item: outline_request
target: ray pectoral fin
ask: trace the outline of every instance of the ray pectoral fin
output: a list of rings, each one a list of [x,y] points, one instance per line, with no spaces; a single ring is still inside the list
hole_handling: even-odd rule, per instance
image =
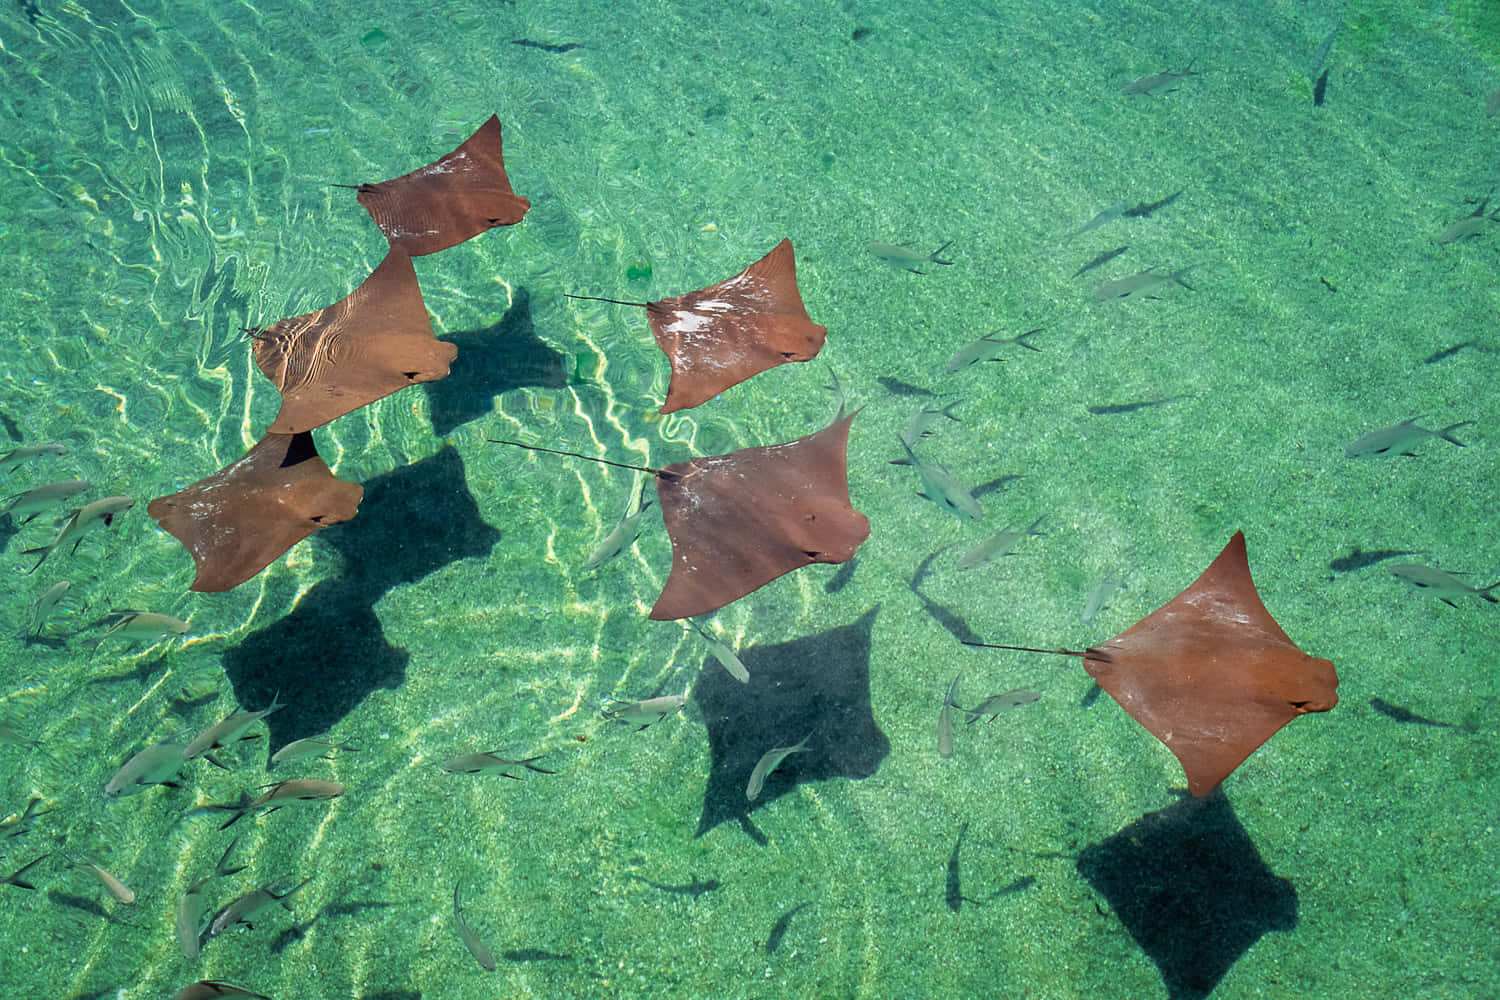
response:
[[[156,498],[148,507],[148,513],[185,546],[198,569],[191,590],[202,592],[228,591],[256,574],[297,542],[325,526],[349,520],[357,512],[364,488],[335,478],[318,455],[308,433],[292,435],[269,434],[238,461],[219,472],[172,495]]]
[[[1107,643],[1093,648],[1084,663],[1092,677],[1134,718],[1162,741],[1182,763],[1193,796],[1205,796],[1286,723],[1310,711],[1327,711],[1337,704],[1337,679],[1332,662],[1304,654],[1286,636],[1262,604],[1249,571],[1243,534],[1237,532],[1208,569],[1178,596]]]

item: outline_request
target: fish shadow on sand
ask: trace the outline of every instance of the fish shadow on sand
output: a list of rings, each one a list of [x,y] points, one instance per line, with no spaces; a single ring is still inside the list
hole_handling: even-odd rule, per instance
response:
[[[1107,900],[1114,913],[1158,969],[1171,1000],[1200,1000],[1208,996],[1238,958],[1269,930],[1291,931],[1297,924],[1297,894],[1290,881],[1277,877],[1265,864],[1220,789],[1202,799],[1184,799],[1163,810],[1147,814],[1108,839],[1085,849],[1078,858],[1076,869]]]
[[[568,384],[567,358],[536,336],[527,289],[518,288],[512,305],[498,323],[481,330],[456,332],[444,338],[460,349],[447,377],[439,381],[422,383],[428,398],[433,427],[438,436],[446,436],[457,426],[493,412],[493,397],[522,387],[561,388]]]
[[[328,547],[340,558],[342,572],[311,587],[291,612],[224,652],[223,663],[240,706],[264,707],[277,696],[286,707],[267,717],[270,753],[291,741],[329,730],[370,693],[380,687],[394,689],[403,682],[409,653],[388,643],[373,607],[395,586],[413,583],[460,559],[487,557],[501,534],[482,520],[465,478],[464,464],[455,449],[445,448],[430,457],[367,482],[359,518],[320,531],[314,544]]]
[[[840,777],[859,779],[873,775],[890,750],[890,742],[875,722],[870,698],[869,657],[876,606],[852,624],[793,641],[741,650],[740,657],[751,677],[747,685],[734,680],[712,657],[707,659],[693,690],[693,699],[703,712],[712,760],[697,835],[701,836],[728,819],[749,826],[749,814],[793,790],[796,784]],[[763,790],[754,803],[746,800],[746,784],[760,757],[772,748],[793,745],[811,733],[806,752],[793,754],[765,780]]]

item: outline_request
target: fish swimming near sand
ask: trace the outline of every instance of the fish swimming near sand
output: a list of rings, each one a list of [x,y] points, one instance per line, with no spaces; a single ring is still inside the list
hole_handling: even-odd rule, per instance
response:
[[[68,453],[68,447],[60,443],[45,443],[37,445],[21,446],[13,449],[0,458],[0,475],[6,475],[25,464],[43,456],[60,456]]]
[[[1045,534],[1038,529],[1045,517],[1039,517],[1026,528],[1008,527],[990,536],[968,551],[959,559],[956,568],[962,572],[993,561],[1013,553],[1017,545],[1026,538],[1033,536],[1040,537]]]
[[[750,673],[733,648],[709,632],[695,620],[689,619],[690,623],[707,645],[711,654],[736,681],[747,685],[750,681]]]
[[[637,733],[681,710],[688,700],[688,695],[672,695],[631,702],[614,702],[604,710],[605,717],[637,726]]]
[[[275,890],[276,882],[269,882],[237,898],[223,908],[213,917],[208,929],[208,936],[215,937],[241,926],[253,928],[255,921],[261,919],[261,915],[278,904],[290,911],[292,906],[286,900],[312,881],[311,876],[287,890],[279,893]]]
[[[755,801],[761,793],[765,781],[782,763],[790,755],[806,751],[808,742],[812,735],[811,731],[797,745],[774,748],[766,752],[759,760],[753,769],[746,786],[746,799],[751,802]]]
[[[48,618],[71,589],[71,581],[63,580],[53,584],[36,602],[29,617],[27,626],[23,635],[29,641],[40,638],[43,626]]]
[[[1427,438],[1439,438],[1459,447],[1465,447],[1464,443],[1453,436],[1452,432],[1462,427],[1474,424],[1473,420],[1460,421],[1438,430],[1429,429],[1416,424],[1423,417],[1419,415],[1396,424],[1370,432],[1346,446],[1346,457],[1353,458],[1399,454],[1415,457],[1410,449]]]
[[[537,766],[532,762],[541,759],[542,754],[522,759],[511,759],[502,757],[493,751],[458,755],[442,763],[441,768],[449,773],[470,774],[487,774],[498,773],[515,780],[520,780],[518,776],[507,772],[512,769],[519,768],[545,774],[554,774],[558,772]]]
[[[1036,702],[1041,697],[1037,692],[1026,689],[1013,689],[1000,694],[989,696],[971,709],[961,709],[969,716],[967,723],[972,724],[987,714],[990,722],[994,722],[998,715],[1012,708]]]
[[[1008,345],[1015,345],[1039,353],[1043,350],[1027,342],[1027,338],[1043,331],[1044,328],[1035,328],[1017,336],[1006,338],[999,338],[999,331],[994,331],[962,347],[950,357],[946,365],[947,373],[952,374],[974,364],[988,361],[999,360],[1004,348]]]
[[[951,709],[957,707],[955,700],[961,674],[955,676],[946,691],[939,715],[937,727],[937,747],[940,757],[947,759],[951,758],[955,751]]]
[[[0,508],[0,514],[9,514],[21,524],[27,523],[41,513],[91,488],[92,484],[86,480],[71,480],[51,483],[10,496],[5,507]]]
[[[461,941],[480,967],[488,971],[495,971],[496,962],[490,949],[474,932],[462,918],[463,909],[460,903],[460,884],[455,884],[453,901],[453,912],[456,930]]]
[[[1493,591],[1500,587],[1500,580],[1485,587],[1475,587],[1460,578],[1457,574],[1423,564],[1413,563],[1398,563],[1388,567],[1394,577],[1425,593],[1437,597],[1445,603],[1456,608],[1454,598],[1477,596],[1491,603],[1500,603]]]
[[[652,502],[646,491],[646,480],[643,479],[635,512],[626,514],[614,527],[591,553],[584,563],[584,569],[589,570],[595,569],[619,556],[639,537],[641,530],[640,522],[649,510]]]
[[[1124,85],[1121,92],[1125,96],[1153,95],[1160,92],[1165,93],[1178,89],[1174,84],[1190,76],[1202,75],[1200,71],[1193,71],[1191,61],[1184,69],[1177,71],[1168,71],[1141,77]]]
[[[1175,283],[1190,290],[1195,290],[1184,280],[1184,276],[1198,265],[1189,265],[1169,274],[1158,273],[1153,267],[1128,276],[1106,282],[1096,289],[1093,296],[1096,301],[1105,301],[1133,296],[1167,283]],[[1154,296],[1141,296],[1149,298]]]
[[[110,526],[118,515],[133,507],[134,499],[123,496],[113,496],[100,499],[74,511],[57,537],[49,545],[22,551],[26,555],[39,555],[38,562],[27,572],[35,572],[51,554],[71,541],[75,552],[84,534],[96,525]]]
[[[905,271],[920,275],[926,273],[916,268],[920,265],[930,263],[947,266],[953,264],[953,261],[940,259],[940,255],[951,245],[952,241],[946,242],[929,255],[900,245],[872,241],[866,244],[866,249],[887,262],[894,270]]]
[[[272,704],[263,710],[253,711],[237,709],[221,721],[207,728],[191,741],[184,750],[184,759],[191,760],[212,750],[225,747],[239,739],[250,726],[282,707],[278,693],[273,696]]]
[[[909,444],[900,440],[907,457],[907,462],[917,473],[922,485],[919,496],[932,501],[960,518],[979,520],[983,515],[983,510],[970,491],[959,482],[945,467],[918,459]]]
[[[172,780],[184,764],[183,745],[166,742],[151,745],[138,752],[127,761],[106,784],[104,792],[107,797],[114,798],[134,795],[153,785],[172,785]]]

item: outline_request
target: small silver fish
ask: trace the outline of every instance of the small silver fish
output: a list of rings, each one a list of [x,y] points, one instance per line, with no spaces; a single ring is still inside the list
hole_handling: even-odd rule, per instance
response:
[[[461,907],[459,893],[461,884],[455,884],[453,907],[455,925],[460,939],[476,962],[487,971],[494,971],[497,967],[491,950],[478,937],[462,918],[463,907]]]
[[[762,791],[764,782],[769,775],[776,770],[785,759],[792,754],[806,751],[808,741],[813,733],[809,732],[807,736],[797,744],[792,746],[774,748],[766,752],[759,760],[751,772],[745,791],[747,801],[755,801]]]
[[[1419,426],[1416,422],[1424,417],[1420,415],[1371,432],[1346,446],[1346,457],[1354,458],[1395,453],[1411,455],[1409,448],[1425,438],[1436,437],[1460,447],[1466,445],[1451,435],[1458,428],[1473,424],[1472,420],[1461,421],[1438,430],[1434,430]]]
[[[266,883],[256,889],[237,898],[219,911],[210,923],[208,933],[210,937],[217,936],[242,925],[254,928],[253,924],[265,911],[278,904],[290,911],[290,904],[285,900],[312,881],[309,877],[286,891],[278,894],[275,890],[276,882]]]
[[[136,894],[118,878],[97,864],[84,860],[74,859],[72,864],[87,870],[121,903],[127,905],[133,905],[136,901]]]
[[[71,581],[63,580],[54,584],[39,598],[32,611],[24,634],[26,638],[40,637],[43,624],[71,588]]]
[[[1040,697],[1039,693],[1026,689],[1015,689],[996,695],[989,696],[973,708],[962,710],[969,716],[967,723],[972,724],[985,715],[989,715],[991,723],[1004,711],[1022,705],[1036,702]]]
[[[113,798],[132,795],[142,791],[149,786],[169,783],[185,763],[182,745],[173,743],[159,743],[147,747],[130,758],[107,783],[104,790],[106,796]]]
[[[918,265],[929,263],[944,265],[951,265],[953,261],[940,259],[940,255],[951,245],[953,241],[948,241],[928,255],[901,245],[872,241],[866,244],[866,249],[887,262],[894,270],[907,271],[918,275],[925,273],[917,269]]]
[[[1087,233],[1121,217],[1129,206],[1127,202],[1119,202],[1104,209],[1081,227],[1065,235],[1064,240],[1070,241],[1077,236]]]
[[[106,632],[105,638],[112,636],[133,641],[154,641],[167,637],[186,634],[189,628],[189,623],[168,615],[139,610],[118,610],[109,613],[115,619]]]
[[[588,570],[595,569],[617,557],[640,536],[640,521],[650,508],[652,501],[646,490],[646,481],[642,481],[639,497],[635,511],[626,515],[606,536],[588,557],[584,564],[584,569]]]
[[[638,726],[640,731],[672,714],[681,710],[688,700],[688,695],[676,695],[659,697],[632,702],[615,702],[604,711],[605,717]]]
[[[242,793],[239,801],[233,804],[205,806],[204,809],[229,811],[234,814],[221,825],[220,830],[232,825],[244,816],[262,809],[273,811],[293,802],[325,801],[340,797],[345,789],[340,782],[311,779],[290,779],[268,786],[261,795],[251,798],[248,793]]]
[[[191,741],[184,750],[184,759],[191,760],[208,752],[228,745],[236,740],[253,724],[282,707],[278,692],[273,698],[273,702],[267,709],[256,711],[237,709],[223,720],[206,729]]]
[[[190,959],[196,958],[200,951],[202,934],[208,927],[208,922],[204,917],[206,906],[203,890],[212,879],[227,876],[245,870],[245,866],[228,867],[228,860],[239,838],[235,837],[229,844],[211,874],[191,885],[179,902],[175,919],[175,934],[184,957]]]
[[[0,514],[7,513],[18,519],[26,515],[20,523],[26,523],[42,512],[67,500],[74,496],[91,488],[92,484],[84,479],[57,482],[34,488],[11,496],[6,506],[0,510]]]
[[[1108,603],[1116,593],[1125,588],[1126,584],[1122,574],[1113,573],[1098,580],[1089,590],[1080,617],[1081,622],[1087,623],[1108,607]]]
[[[957,400],[941,408],[934,406],[925,406],[915,413],[900,436],[900,440],[909,448],[914,447],[922,438],[931,435],[930,425],[940,417],[945,417],[959,423],[959,419],[950,412],[964,401]]]
[[[749,672],[734,650],[705,629],[698,622],[688,619],[693,627],[708,646],[710,653],[733,678],[743,684],[748,684],[750,680]]]
[[[1449,226],[1434,241],[1441,245],[1451,243],[1480,233],[1485,227],[1485,223],[1500,221],[1500,208],[1487,216],[1486,211],[1491,196],[1486,196],[1470,214],[1456,221]]]
[[[17,447],[0,458],[0,475],[8,474],[18,468],[23,464],[36,458],[49,455],[60,456],[68,453],[68,447],[60,443],[45,443],[36,445]]]
[[[29,572],[33,572],[43,564],[51,553],[72,540],[75,552],[84,534],[96,524],[111,525],[115,516],[129,510],[134,504],[134,500],[124,496],[113,496],[100,499],[74,511],[55,540],[47,546],[22,551],[27,555],[37,554],[41,557]]]
[[[1009,527],[992,535],[967,552],[959,560],[956,568],[961,571],[971,569],[1012,553],[1018,543],[1027,537],[1044,535],[1038,529],[1045,517],[1039,517],[1026,529]]]
[[[332,759],[334,752],[340,751],[349,752],[361,752],[359,748],[350,743],[335,744],[316,737],[310,737],[290,742],[271,755],[267,767],[268,771],[279,765],[299,761],[315,755],[320,759]]]
[[[1167,92],[1178,88],[1169,86],[1187,77],[1201,74],[1201,72],[1191,70],[1191,62],[1182,71],[1164,72],[1141,77],[1123,86],[1121,93],[1126,96],[1151,95],[1160,91]],[[1163,90],[1170,87],[1170,90]]]
[[[1014,345],[1037,352],[1041,352],[1040,348],[1026,342],[1026,338],[1042,331],[1045,328],[1036,328],[1014,337],[1006,338],[998,338],[999,331],[992,332],[962,347],[950,357],[946,365],[946,371],[951,374],[976,363],[998,360],[1006,345]]]
[[[1112,280],[1101,285],[1094,291],[1095,302],[1128,297],[1169,282],[1175,282],[1192,291],[1193,287],[1185,281],[1183,276],[1198,265],[1190,265],[1169,274],[1161,274],[1150,268],[1122,278]]]
[[[442,769],[450,773],[477,774],[500,773],[504,776],[519,780],[518,776],[507,773],[509,769],[518,767],[544,774],[554,774],[558,772],[535,766],[532,762],[541,759],[541,755],[520,759],[512,759],[501,757],[495,752],[460,754],[440,764]]]
[[[976,520],[983,516],[983,510],[970,491],[965,487],[944,467],[918,459],[910,446],[903,439],[901,443],[907,455],[908,462],[916,471],[921,481],[923,490],[919,495],[945,508],[958,517]]]
[[[1500,587],[1500,581],[1485,587],[1472,586],[1453,573],[1423,564],[1411,563],[1400,563],[1389,566],[1390,572],[1399,579],[1419,590],[1437,597],[1453,607],[1457,607],[1452,598],[1474,595],[1492,603],[1500,603],[1500,599],[1491,592]]]
[[[951,711],[956,706],[955,699],[961,676],[959,673],[953,680],[946,691],[939,716],[937,728],[937,746],[940,757],[947,759],[954,755],[954,740]]]

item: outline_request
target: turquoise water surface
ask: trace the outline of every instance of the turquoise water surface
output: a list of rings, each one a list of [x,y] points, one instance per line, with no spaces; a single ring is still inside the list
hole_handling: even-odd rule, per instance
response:
[[[0,522],[8,571],[0,686],[0,877],[45,857],[0,894],[0,979],[11,997],[169,997],[197,979],[226,980],[271,997],[1453,998],[1500,996],[1496,657],[1500,610],[1478,593],[1424,594],[1389,570],[1406,561],[1454,572],[1475,589],[1500,579],[1495,401],[1500,247],[1500,114],[1485,116],[1500,81],[1500,17],[1492,3],[695,3],[211,3],[21,0],[0,8],[0,450],[52,441],[68,448],[5,473],[5,495],[75,477],[136,507],[30,572],[55,516]],[[145,506],[237,460],[267,429],[279,404],[241,332],[341,300],[381,261],[387,243],[345,185],[398,176],[450,151],[493,113],[501,118],[510,181],[533,205],[524,221],[415,262],[436,335],[460,346],[449,380],[404,390],[316,431],[317,448],[340,478],[365,485],[359,517],[318,534],[230,593],[192,594],[193,562]],[[838,406],[830,369],[857,415],[848,446],[850,495],[873,527],[854,564],[794,572],[705,619],[747,662],[751,684],[733,682],[686,623],[647,619],[670,567],[670,544],[654,511],[635,545],[595,570],[583,563],[636,498],[638,474],[491,444],[508,437],[650,466],[795,439],[827,425]],[[1205,801],[1185,800],[1177,761],[1067,659],[969,648],[959,638],[1078,650],[1117,634],[1189,585],[1239,529],[1264,603],[1300,648],[1337,664],[1340,703],[1277,734]],[[830,333],[816,362],[774,368],[694,409],[659,417],[669,370],[639,309],[565,299],[564,292],[648,301],[722,282],[791,237],[807,312]],[[279,697],[286,704],[211,762],[191,760],[171,786],[106,799],[103,787],[131,755]],[[263,884],[295,895],[185,958],[173,930],[180,898],[201,880],[209,914]],[[897,440],[919,409],[951,407],[915,449],[981,495],[978,523],[923,500]],[[223,824],[221,805],[285,777],[339,781],[345,794]],[[960,705],[1015,688],[1039,697],[958,732],[952,758],[937,754],[938,710],[956,673]],[[147,609],[188,620],[187,636],[157,643],[104,634],[111,609]],[[610,702],[691,693],[685,709],[641,731],[604,717]],[[1465,445],[1421,435],[1384,455],[1346,456],[1361,436],[1415,416]],[[554,773],[448,774],[440,763],[479,750],[536,762]],[[948,358],[978,337],[1042,330],[991,361],[948,372]],[[1038,522],[1010,556],[960,571],[959,557],[995,531]],[[751,804],[744,784],[759,753],[810,734]],[[346,749],[265,773],[269,751],[323,733]],[[1150,268],[1183,280],[1101,302],[1100,285]],[[36,642],[23,636],[35,602],[60,579],[73,587]],[[901,245],[952,263],[892,268],[868,244]],[[71,859],[89,859],[127,882],[137,899],[125,906]],[[459,886],[465,924],[495,955],[487,972],[461,941],[452,906]],[[1472,235],[1440,243],[1449,226],[1473,214]],[[208,877],[236,834],[229,876]]]

